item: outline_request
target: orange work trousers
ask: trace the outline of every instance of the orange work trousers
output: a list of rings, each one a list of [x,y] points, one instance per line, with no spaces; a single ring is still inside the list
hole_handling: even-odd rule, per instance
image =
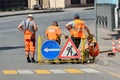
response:
[[[35,52],[35,44],[36,40],[35,39],[35,35],[33,40],[25,40],[24,38],[25,50],[25,51],[34,52]]]

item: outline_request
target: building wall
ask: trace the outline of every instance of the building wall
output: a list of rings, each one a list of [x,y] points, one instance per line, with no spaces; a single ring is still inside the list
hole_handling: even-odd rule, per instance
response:
[[[43,7],[44,8],[50,8],[50,0],[43,0],[43,5],[42,3]]]
[[[36,4],[37,4],[37,0],[28,0],[28,8],[32,9],[33,7],[32,6]]]
[[[65,3],[66,7],[70,7],[72,4],[71,5],[71,0],[65,0]],[[80,0],[80,4],[83,5],[87,4],[87,1],[85,0]],[[74,5],[75,5],[75,4],[74,3]],[[78,5],[78,4],[77,3],[77,5]]]
[[[50,8],[65,8],[65,0],[50,0]]]
[[[81,4],[86,4],[86,0],[81,0]]]
[[[112,5],[109,4],[110,5],[106,4],[97,4],[96,8],[98,9],[96,9],[97,13],[96,15],[97,15],[96,21],[98,22],[96,23],[98,27],[106,28],[107,29],[111,31],[114,31],[115,27],[115,23],[114,12],[114,7],[116,6]]]
[[[71,0],[65,0],[65,6],[68,7],[71,5]]]
[[[45,8],[60,8],[71,7],[73,5],[75,6],[76,5],[76,6],[85,5],[87,4],[88,0],[84,0],[80,0],[80,3],[77,4],[78,3],[75,4],[71,4],[71,0],[42,0],[42,7]],[[28,0],[29,6],[29,8],[33,8],[31,7],[35,4],[39,4],[38,1],[39,0]],[[90,2],[94,0],[89,0],[89,3]],[[79,5],[79,4],[80,4],[81,5]]]

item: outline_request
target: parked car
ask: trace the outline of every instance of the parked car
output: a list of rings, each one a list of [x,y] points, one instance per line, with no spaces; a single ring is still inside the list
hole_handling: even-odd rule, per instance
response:
[[[32,6],[33,10],[37,10],[41,9],[40,5],[36,5],[38,4]]]

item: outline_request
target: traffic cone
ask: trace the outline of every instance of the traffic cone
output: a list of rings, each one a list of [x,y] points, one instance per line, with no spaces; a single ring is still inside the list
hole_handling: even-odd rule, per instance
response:
[[[112,53],[115,54],[117,53],[115,41],[116,40],[112,40]]]
[[[118,44],[118,50],[120,53],[120,39],[119,37]]]

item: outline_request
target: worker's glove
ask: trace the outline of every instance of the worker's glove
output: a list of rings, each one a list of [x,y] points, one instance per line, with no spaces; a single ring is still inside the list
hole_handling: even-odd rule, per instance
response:
[[[66,39],[68,39],[68,36],[66,35],[63,37]]]

